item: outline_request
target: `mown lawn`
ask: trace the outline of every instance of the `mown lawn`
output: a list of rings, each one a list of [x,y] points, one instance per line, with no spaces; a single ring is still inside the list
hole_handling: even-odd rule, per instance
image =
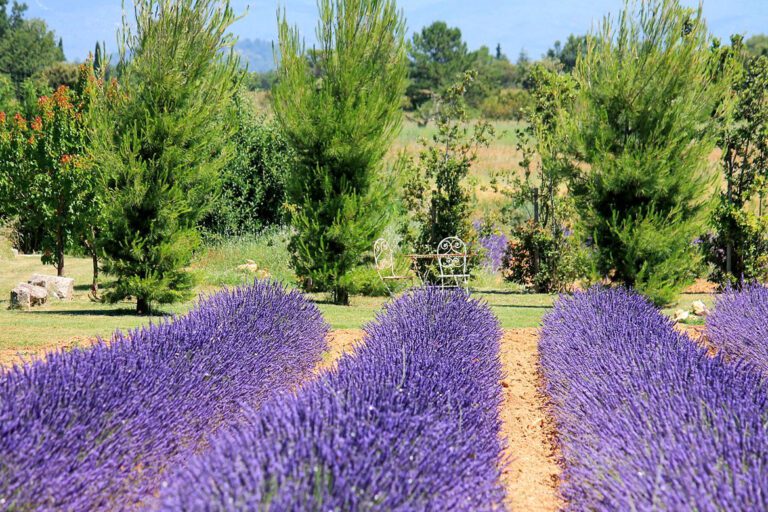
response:
[[[124,302],[112,305],[92,301],[88,296],[88,284],[90,280],[90,259],[69,257],[66,261],[67,275],[76,279],[75,301],[70,302],[51,301],[48,305],[26,312],[8,310],[10,290],[18,282],[25,281],[34,273],[54,274],[54,267],[42,265],[38,256],[21,256],[13,260],[0,260],[0,351],[35,351],[43,347],[63,345],[69,346],[81,344],[96,336],[107,337],[116,329],[131,329],[188,310],[194,301],[163,307],[154,317],[140,317],[135,315],[133,302]],[[505,292],[476,293],[476,297],[489,301],[505,328],[535,327],[554,300],[554,296]],[[325,295],[317,294],[312,296],[333,328],[359,328],[372,319],[385,302],[386,298],[353,296],[349,308],[328,303]],[[197,292],[207,293],[225,285],[235,285],[245,278],[235,270],[229,271],[222,267],[234,267],[242,261],[226,248],[223,254],[204,255],[205,261],[211,264],[209,271],[200,275],[202,283]]]
[[[27,312],[8,310],[10,291],[16,283],[25,281],[34,273],[54,274],[54,267],[41,265],[39,256],[20,256],[14,259],[0,259],[0,359],[6,359],[19,353],[31,355],[51,348],[83,346],[96,337],[108,338],[116,329],[125,330],[163,320],[175,314],[185,313],[195,301],[161,307],[153,317],[139,317],[134,314],[135,303],[127,301],[112,305],[93,301],[88,296],[91,266],[90,259],[70,257],[66,259],[66,274],[75,279],[75,300],[68,302],[53,301],[47,305]],[[260,240],[242,241],[208,248],[197,257],[191,269],[196,275],[200,284],[195,293],[210,293],[224,286],[235,286],[244,282],[249,278],[236,268],[247,259],[255,260],[275,278],[290,286],[294,285],[292,276],[287,267],[282,235],[278,234]],[[503,286],[500,281],[485,280],[475,283],[483,288],[473,295],[488,302],[505,329],[537,327],[556,299],[555,295],[519,293]],[[352,329],[361,327],[374,318],[387,299],[383,297],[352,296],[350,307],[331,305],[324,294],[314,294],[309,297],[316,302],[333,329]],[[688,309],[694,300],[703,300],[711,306],[711,297],[703,294],[695,295],[683,295],[677,303],[664,310],[671,315],[676,308]]]

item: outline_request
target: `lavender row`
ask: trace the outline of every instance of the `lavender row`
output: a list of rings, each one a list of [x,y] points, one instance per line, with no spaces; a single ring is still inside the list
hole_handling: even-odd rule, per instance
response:
[[[746,285],[742,290],[728,290],[717,298],[714,310],[707,319],[707,338],[726,359],[735,361],[740,360],[757,368],[763,375],[768,376],[768,288],[759,284]]]
[[[709,356],[671,325],[647,300],[625,290],[591,291],[560,300],[545,320],[540,347],[541,361],[554,416],[557,422],[565,465],[562,491],[571,510],[765,510],[768,505],[768,394],[755,372]]]
[[[366,343],[353,354],[342,359],[338,367],[293,396],[269,402],[260,412],[252,414],[248,426],[238,427],[213,443],[211,449],[171,479],[161,501],[163,510],[268,510],[291,511],[324,510],[500,510],[504,494],[498,482],[501,445],[499,440],[500,370],[498,322],[487,307],[469,299],[465,294],[426,289],[412,293],[392,303],[366,331]]]
[[[261,283],[240,289],[225,291],[204,299],[188,315],[125,334],[117,333],[111,343],[101,342],[91,349],[49,354],[46,362],[35,362],[0,375],[0,510],[116,510],[136,507],[156,490],[161,473],[203,448],[212,433],[241,419],[244,406],[256,407],[276,392],[297,386],[318,362],[326,344],[327,327],[317,309],[296,292],[287,292],[277,284]]]

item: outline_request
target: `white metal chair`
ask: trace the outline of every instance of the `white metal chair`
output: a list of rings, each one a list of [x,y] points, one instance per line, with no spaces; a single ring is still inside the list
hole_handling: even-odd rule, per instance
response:
[[[439,243],[437,252],[438,256],[439,284],[441,288],[462,288],[468,292],[468,284],[470,276],[467,270],[468,262],[468,256],[466,243],[459,238],[454,236],[445,238]]]
[[[375,268],[379,276],[391,297],[394,296],[390,283],[407,280],[412,280],[411,276],[395,274],[395,269],[393,252],[388,241],[385,239],[381,238],[375,241],[373,250],[374,254]]]

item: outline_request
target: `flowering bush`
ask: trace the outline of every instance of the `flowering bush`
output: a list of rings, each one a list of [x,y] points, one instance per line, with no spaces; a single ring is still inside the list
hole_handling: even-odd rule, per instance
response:
[[[222,292],[201,301],[187,316],[124,334],[117,333],[110,343],[100,342],[92,349],[50,354],[47,359],[0,374],[0,508],[14,510],[115,510],[133,507],[157,490],[159,475],[205,446],[211,433],[240,419],[243,406],[258,407],[269,395],[295,387],[319,361],[327,331],[319,311],[296,292],[287,292],[277,284],[259,283],[245,288]]]
[[[503,260],[507,248],[508,240],[506,235],[494,227],[485,225],[481,222],[475,221],[473,225],[478,234],[478,243],[481,248],[483,258],[481,264],[484,268],[493,273],[499,272],[502,268]]]
[[[103,85],[94,75],[89,61],[80,67],[78,85],[73,91],[62,85],[52,95],[40,97],[33,117],[26,119],[18,113],[12,117],[0,112],[0,216],[17,216],[22,223],[19,228],[23,235],[24,249],[41,251],[43,263],[57,264],[59,275],[63,273],[65,252],[75,247],[88,237],[98,215],[97,192],[97,175],[94,162],[88,155],[88,118],[96,97]]]
[[[340,361],[338,367],[303,389],[299,395],[272,401],[232,431],[214,441],[210,450],[174,476],[161,498],[164,510],[411,510],[500,510],[504,493],[498,482],[501,451],[498,410],[500,403],[499,325],[489,309],[460,292],[449,293],[423,288],[394,301],[367,330],[367,343]]]
[[[768,287],[758,284],[744,285],[743,290],[728,289],[717,298],[714,310],[707,318],[707,338],[729,360],[743,360],[759,369],[764,375],[768,377]]]
[[[560,300],[545,318],[540,348],[542,366],[558,429],[566,468],[561,489],[572,510],[765,510],[768,505],[768,480],[764,477],[768,453],[768,392],[755,373],[746,368],[729,365],[720,358],[711,358],[681,333],[644,298],[621,289],[605,291],[593,290]]]

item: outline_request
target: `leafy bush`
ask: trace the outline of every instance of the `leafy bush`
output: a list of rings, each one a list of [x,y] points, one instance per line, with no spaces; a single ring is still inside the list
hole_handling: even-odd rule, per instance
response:
[[[768,279],[768,219],[758,216],[744,208],[729,202],[723,197],[721,197],[712,215],[712,223],[717,232],[701,237],[700,243],[706,262],[713,266],[710,275],[711,280],[724,286],[739,286],[742,281],[763,280]],[[732,249],[730,263],[728,256],[728,247]]]
[[[484,118],[498,120],[522,120],[525,116],[525,111],[532,107],[533,100],[530,93],[523,89],[503,89],[496,94],[490,95],[481,102],[480,109]]]
[[[513,230],[502,260],[502,273],[507,280],[524,286],[538,293],[561,292],[567,291],[576,280],[586,275],[588,267],[588,256],[577,239],[560,231],[554,233],[531,220]]]
[[[768,504],[768,490],[765,477],[765,462],[768,458],[768,391],[757,375],[746,368],[726,364],[721,357],[712,358],[684,334],[676,332],[670,320],[659,313],[647,299],[621,289],[594,290],[559,300],[552,312],[545,317],[539,349],[546,386],[557,428],[565,466],[561,489],[568,506],[576,510],[764,510]]]
[[[280,223],[284,216],[283,208],[286,197],[286,181],[293,169],[295,155],[277,125],[263,117],[256,117],[251,99],[241,93],[235,100],[237,129],[234,139],[234,152],[232,160],[222,169],[220,180],[220,195],[200,224],[211,233],[229,236],[238,236],[258,233],[268,226]]]
[[[730,288],[716,298],[714,311],[706,318],[707,332],[707,339],[727,360],[744,361],[757,368],[768,378],[768,287],[758,284],[749,284],[738,290]]]
[[[133,508],[159,490],[161,474],[205,447],[212,432],[241,420],[243,407],[259,407],[270,395],[295,388],[317,364],[326,345],[327,328],[318,309],[296,292],[288,292],[277,285],[263,282],[244,288],[222,292],[202,300],[190,313],[180,318],[123,334],[117,332],[110,343],[102,341],[91,349],[52,353],[46,359],[0,374],[0,416],[4,429],[0,441],[0,491],[3,507],[12,510],[123,510]]]
[[[367,327],[367,342],[339,362],[339,367],[306,386],[301,393],[273,401],[230,432],[216,439],[208,452],[198,457],[173,477],[161,496],[163,508],[171,510],[205,509],[228,510],[235,506],[250,510],[500,510],[505,495],[499,483],[502,446],[499,436],[500,377],[499,344],[501,329],[489,309],[460,292],[450,293],[424,288],[391,303],[377,321]]]
[[[357,295],[384,297],[389,295],[389,291],[380,278],[372,263],[367,263],[353,269],[344,276],[343,283],[349,290],[350,294]],[[394,293],[403,290],[408,282],[394,282],[390,284]]]

